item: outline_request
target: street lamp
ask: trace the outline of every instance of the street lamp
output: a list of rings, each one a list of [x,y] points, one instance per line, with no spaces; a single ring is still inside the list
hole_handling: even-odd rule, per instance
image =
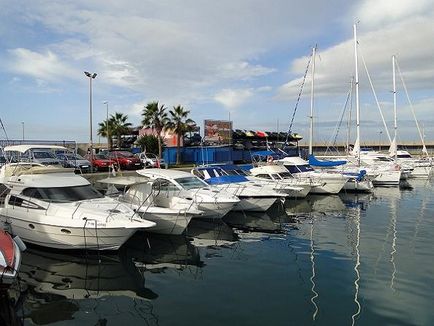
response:
[[[92,118],[92,80],[96,78],[97,74],[95,73],[91,73],[86,71],[84,72],[85,76],[89,78],[89,115],[90,135],[89,148],[90,154],[92,157],[93,153],[93,145]],[[93,170],[92,159],[91,161],[91,171]]]
[[[107,153],[108,153],[110,149],[109,146],[109,112],[108,101],[105,101],[102,103],[106,105],[106,129],[107,145]]]
[[[22,126],[22,140],[24,143],[25,137],[25,125],[23,121],[21,122]]]

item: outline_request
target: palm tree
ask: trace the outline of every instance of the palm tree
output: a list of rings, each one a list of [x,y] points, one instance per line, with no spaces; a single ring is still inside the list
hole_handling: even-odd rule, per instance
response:
[[[180,105],[172,107],[173,109],[169,111],[170,115],[170,120],[168,124],[168,128],[172,130],[177,136],[177,164],[180,164],[180,145],[181,139],[187,131],[191,130],[195,123],[192,119],[187,118],[190,111],[186,110]]]
[[[110,119],[108,120],[103,120],[105,121],[99,123],[98,125],[99,127],[97,131],[97,134],[100,136],[107,138],[109,150],[111,150],[113,146],[113,129],[112,124]]]
[[[144,109],[142,113],[143,118],[142,123],[144,127],[153,129],[158,139],[158,155],[161,160],[162,149],[161,132],[167,127],[168,119],[165,105],[159,105],[158,101],[154,101],[147,104]]]
[[[122,135],[125,135],[130,133],[130,128],[132,124],[129,122],[127,122],[128,118],[128,116],[118,112],[114,112],[116,113],[112,114],[109,120],[109,126],[111,125],[112,129],[111,127],[112,134],[116,135],[118,143],[118,147],[121,148],[122,146]]]

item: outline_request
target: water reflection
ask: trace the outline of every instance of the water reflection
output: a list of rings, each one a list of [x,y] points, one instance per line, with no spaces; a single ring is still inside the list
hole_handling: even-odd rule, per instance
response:
[[[315,300],[318,298],[319,294],[316,292],[315,287],[316,286],[315,281],[315,275],[316,277],[315,268],[315,260],[314,262],[315,252],[314,239],[313,237],[315,221],[313,219],[311,223],[310,238],[310,246],[311,248],[310,257],[312,274],[310,278],[311,286],[312,284],[311,290],[313,294],[313,295],[310,300],[312,303],[314,307],[314,312],[312,318],[315,321],[317,315],[319,311],[318,305],[317,304]]]
[[[344,203],[339,195],[331,195],[327,196],[321,195],[310,195],[305,198],[294,200],[289,200],[285,202],[285,207],[286,213],[290,216],[300,216],[316,213],[324,214],[340,212],[344,211],[346,207]]]
[[[145,280],[143,275],[137,270],[132,262],[118,255],[107,255],[87,254],[82,252],[76,253],[67,253],[60,251],[30,247],[23,254],[20,276],[23,281],[21,285],[26,289],[24,307],[25,317],[31,319],[33,323],[42,325],[64,320],[73,320],[77,314],[87,314],[87,318],[93,321],[98,316],[107,314],[113,316],[120,314],[120,310],[113,312],[107,305],[114,305],[105,299],[111,297],[118,297],[129,298],[127,305],[142,319],[155,319],[152,315],[144,316],[143,311],[152,311],[152,305],[148,300],[153,300],[159,297],[156,293],[145,287]]]
[[[191,220],[186,231],[186,236],[192,238],[192,244],[197,247],[208,246],[220,246],[231,245],[240,239],[239,237],[230,226],[229,226],[221,219],[204,219],[196,218]]]
[[[355,287],[354,296],[354,301],[356,305],[356,311],[351,317],[352,321],[352,325],[354,325],[361,312],[361,305],[359,299],[359,291],[360,273],[359,269],[361,261],[360,250],[360,235],[361,227],[360,225],[361,207],[359,206],[350,211],[349,217],[353,217],[356,229],[356,236],[354,248],[355,248],[355,254],[356,258],[355,263],[354,270],[356,277],[354,281],[354,289]]]
[[[8,291],[4,290],[0,290],[0,325],[20,326],[24,324],[24,320],[18,316],[17,311],[20,309],[21,301],[19,297],[11,297]]]
[[[204,264],[200,257],[198,249],[183,235],[167,235],[149,234],[142,232],[138,232],[122,246],[120,252],[122,257],[128,261],[132,261],[137,268],[144,270],[150,270],[155,273],[158,272],[163,272],[168,268],[180,270],[184,270],[190,266],[203,267]]]
[[[275,222],[279,220],[278,216],[273,217],[267,212],[247,212],[238,211],[234,212],[231,212],[224,217],[224,221],[229,225],[245,232],[250,232],[251,235],[254,235],[254,232],[265,233],[283,233],[284,231],[280,223]]]

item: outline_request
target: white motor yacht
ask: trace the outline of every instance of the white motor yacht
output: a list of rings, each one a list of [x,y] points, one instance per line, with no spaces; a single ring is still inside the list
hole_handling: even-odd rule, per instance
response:
[[[313,186],[310,192],[317,194],[336,194],[340,192],[343,188],[346,183],[349,179],[349,177],[339,173],[331,173],[319,171],[315,171],[309,164],[309,163],[298,156],[288,156],[276,161],[283,165],[292,175],[294,177],[306,180],[312,180],[315,182],[320,182],[320,185]]]
[[[403,172],[398,164],[384,154],[379,153],[374,151],[361,151],[360,155],[360,159],[361,165],[365,169],[367,173],[372,179],[373,184],[376,186],[395,186],[399,185]]]
[[[251,175],[256,178],[263,180],[273,181],[277,184],[279,189],[286,192],[290,197],[303,198],[307,196],[313,186],[321,186],[320,182],[316,183],[311,180],[306,179],[306,180],[295,178],[290,174],[286,168],[281,165],[271,164],[265,164],[252,168],[250,171]],[[294,192],[294,187],[297,189]]]
[[[156,225],[146,230],[148,232],[162,234],[178,235],[183,233],[190,221],[193,217],[202,216],[203,212],[199,210],[192,200],[177,200],[173,198],[169,199],[164,202],[158,200],[159,191],[154,189],[153,182],[146,178],[140,177],[127,176],[125,177],[114,177],[98,180],[99,183],[103,183],[109,185],[110,192],[110,196],[117,198],[118,200],[127,205],[143,218],[155,222]],[[110,187],[116,187],[113,191]],[[121,187],[123,191],[117,191]]]
[[[310,189],[310,185],[306,193],[306,187],[300,186],[296,186],[304,181],[302,181],[293,179],[289,181],[282,182],[278,175],[274,180],[272,177],[267,178],[267,176],[260,177],[253,175],[250,171],[250,169],[242,168],[239,166],[232,164],[219,164],[211,166],[215,166],[219,167],[225,171],[229,175],[238,175],[245,176],[248,180],[260,185],[264,185],[271,188],[280,193],[288,195],[288,197],[305,197]],[[285,169],[286,173],[288,171]]]
[[[202,217],[217,218],[221,218],[234,208],[240,201],[237,197],[230,193],[209,185],[205,182],[197,177],[187,172],[177,170],[159,169],[145,169],[135,171],[140,175],[146,177],[153,181],[154,197],[156,205],[168,206],[169,202],[186,203],[190,205],[193,202],[199,210],[203,211]]]
[[[405,164],[409,165],[412,169],[409,175],[409,178],[429,178],[432,173],[432,158],[428,157],[428,158],[424,157],[419,159],[415,158],[407,151],[402,150],[398,150],[396,155],[397,161],[399,165]]]
[[[240,200],[240,202],[234,206],[233,210],[238,211],[266,211],[279,199],[284,200],[289,195],[274,190],[274,185],[260,183],[249,180],[244,176],[238,175],[229,175],[222,169],[218,167],[208,166],[203,167],[197,167],[192,170],[192,173],[204,180],[209,184],[217,187],[220,191],[224,190],[233,195],[237,196]]]
[[[47,247],[64,249],[116,250],[138,230],[152,227],[156,223],[142,219],[129,207],[111,198],[105,197],[91,186],[87,180],[79,175],[73,173],[73,169],[51,168],[35,163],[9,163],[0,168],[0,180],[9,190],[2,193],[4,203],[0,209],[0,217],[2,221],[9,225],[12,233],[18,235],[25,242]]]

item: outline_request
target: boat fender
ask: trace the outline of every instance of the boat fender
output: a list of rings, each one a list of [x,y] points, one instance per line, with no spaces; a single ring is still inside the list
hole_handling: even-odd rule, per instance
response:
[[[366,174],[367,173],[366,170],[360,170],[359,174],[356,179],[357,182],[358,180],[358,182],[362,181],[362,180]]]
[[[15,236],[13,239],[14,241],[17,245],[21,251],[25,251],[27,248],[25,244],[21,239],[19,236]]]

